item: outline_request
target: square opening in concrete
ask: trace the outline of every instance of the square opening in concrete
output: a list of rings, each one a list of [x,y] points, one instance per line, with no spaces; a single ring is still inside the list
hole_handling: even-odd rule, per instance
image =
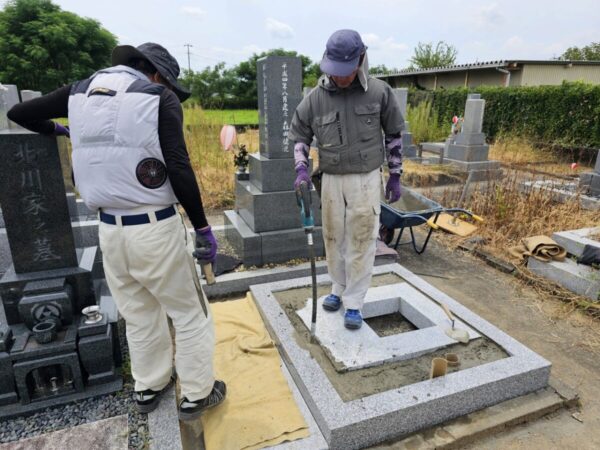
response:
[[[365,316],[373,318],[400,314],[416,327],[411,331],[380,336],[367,322],[360,352],[355,342],[363,339],[359,334],[343,329],[342,313],[325,313],[319,305],[317,328],[320,345],[310,344],[305,314],[311,311],[306,299],[310,294],[310,277],[255,286],[251,289],[271,335],[277,343],[284,360],[331,449],[349,449],[360,448],[405,435],[542,388],[547,386],[551,364],[440,291],[398,264],[374,267],[374,278],[364,310]],[[446,376],[430,380],[428,375],[432,356],[443,356],[448,352],[458,353],[461,360],[460,367],[449,370]],[[469,331],[470,342],[466,345],[446,341],[445,328],[451,324],[440,307],[442,303],[446,304],[457,318],[456,327]],[[320,297],[328,294],[330,281],[327,275],[318,277]]]
[[[397,361],[408,360],[456,344],[457,340],[450,338],[446,332],[453,324],[438,304],[406,282],[402,282],[369,288],[362,311],[363,317],[367,319],[398,313],[417,329],[409,332],[392,334],[383,337],[378,335],[367,323],[358,330],[349,330],[344,327],[343,318],[343,307],[335,313],[322,313],[319,318],[319,325],[316,331],[316,336],[321,346],[325,347],[327,354],[339,371],[360,369]],[[297,313],[309,330],[310,328],[312,301],[308,298],[306,306]],[[481,338],[480,334],[459,320],[455,320],[455,329],[467,331],[470,340]],[[323,311],[322,304],[324,296],[317,300],[319,311]]]

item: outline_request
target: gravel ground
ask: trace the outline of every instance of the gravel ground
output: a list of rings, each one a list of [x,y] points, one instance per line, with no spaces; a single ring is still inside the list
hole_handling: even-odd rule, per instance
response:
[[[128,414],[129,440],[129,449],[147,449],[149,438],[147,415],[137,413],[134,406],[133,393],[133,380],[128,372],[124,376],[124,387],[122,391],[116,393],[47,409],[30,416],[0,421],[0,443],[12,442],[46,433],[124,414]],[[124,361],[128,361],[128,352],[123,323],[120,323],[119,330]]]

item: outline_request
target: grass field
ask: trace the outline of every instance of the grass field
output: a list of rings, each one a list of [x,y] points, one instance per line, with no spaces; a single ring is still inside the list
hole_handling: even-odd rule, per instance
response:
[[[220,125],[226,124],[237,125],[258,125],[258,110],[208,110],[197,107],[186,107],[184,110],[185,123],[192,125],[208,122],[214,123]]]

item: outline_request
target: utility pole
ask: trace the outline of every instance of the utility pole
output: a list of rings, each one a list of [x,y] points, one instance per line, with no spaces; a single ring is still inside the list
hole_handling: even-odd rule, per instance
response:
[[[187,51],[188,65],[188,71],[191,72],[190,57],[190,47],[193,47],[193,45],[189,44],[184,44],[185,47],[187,47]]]

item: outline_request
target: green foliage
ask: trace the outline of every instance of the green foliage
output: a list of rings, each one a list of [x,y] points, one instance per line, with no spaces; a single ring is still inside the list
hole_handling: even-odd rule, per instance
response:
[[[407,105],[407,110],[406,119],[409,123],[414,142],[417,144],[424,142],[428,142],[442,140],[449,134],[447,129],[445,129],[439,122],[437,111],[433,110],[431,101],[426,100],[415,106]]]
[[[282,56],[300,57],[302,62],[304,86],[315,86],[320,75],[319,65],[312,62],[310,58],[293,51],[288,51],[281,49],[276,49],[258,54],[254,54],[247,60],[232,68],[226,68],[224,63],[219,63],[212,67],[207,67],[199,72],[193,72],[184,71],[184,84],[190,87],[192,94],[192,101],[197,101],[204,109],[252,108],[256,108],[258,102],[257,85],[257,60],[263,57],[271,55]]]
[[[512,87],[480,86],[474,90],[486,100],[483,130],[491,139],[502,134],[520,135],[529,138],[538,143],[555,144],[566,147],[600,148],[600,86],[581,83],[566,83],[556,86]],[[433,109],[437,114],[443,127],[449,131],[453,115],[464,116],[464,107],[469,90],[465,88],[457,88],[419,93],[411,92],[411,103],[428,99],[432,101]]]
[[[412,66],[421,69],[431,68],[451,65],[455,62],[458,51],[454,46],[448,44],[443,41],[439,41],[434,47],[432,42],[426,43],[419,42],[417,46],[414,50],[414,54],[410,60]]]
[[[586,46],[580,48],[576,47],[569,47],[558,59],[565,60],[572,60],[595,61],[600,61],[600,42],[593,42]]]
[[[393,72],[397,72],[398,70],[394,68],[395,69],[389,69],[385,64],[381,64],[375,66],[369,67],[369,74],[373,75],[384,74],[389,74]]]
[[[116,44],[115,36],[100,26],[97,21],[80,17],[72,13],[64,11],[49,0],[11,0],[0,13],[0,81],[9,84],[15,84],[21,89],[39,90],[48,92],[70,82],[88,77],[97,70],[110,65],[111,50]]]

